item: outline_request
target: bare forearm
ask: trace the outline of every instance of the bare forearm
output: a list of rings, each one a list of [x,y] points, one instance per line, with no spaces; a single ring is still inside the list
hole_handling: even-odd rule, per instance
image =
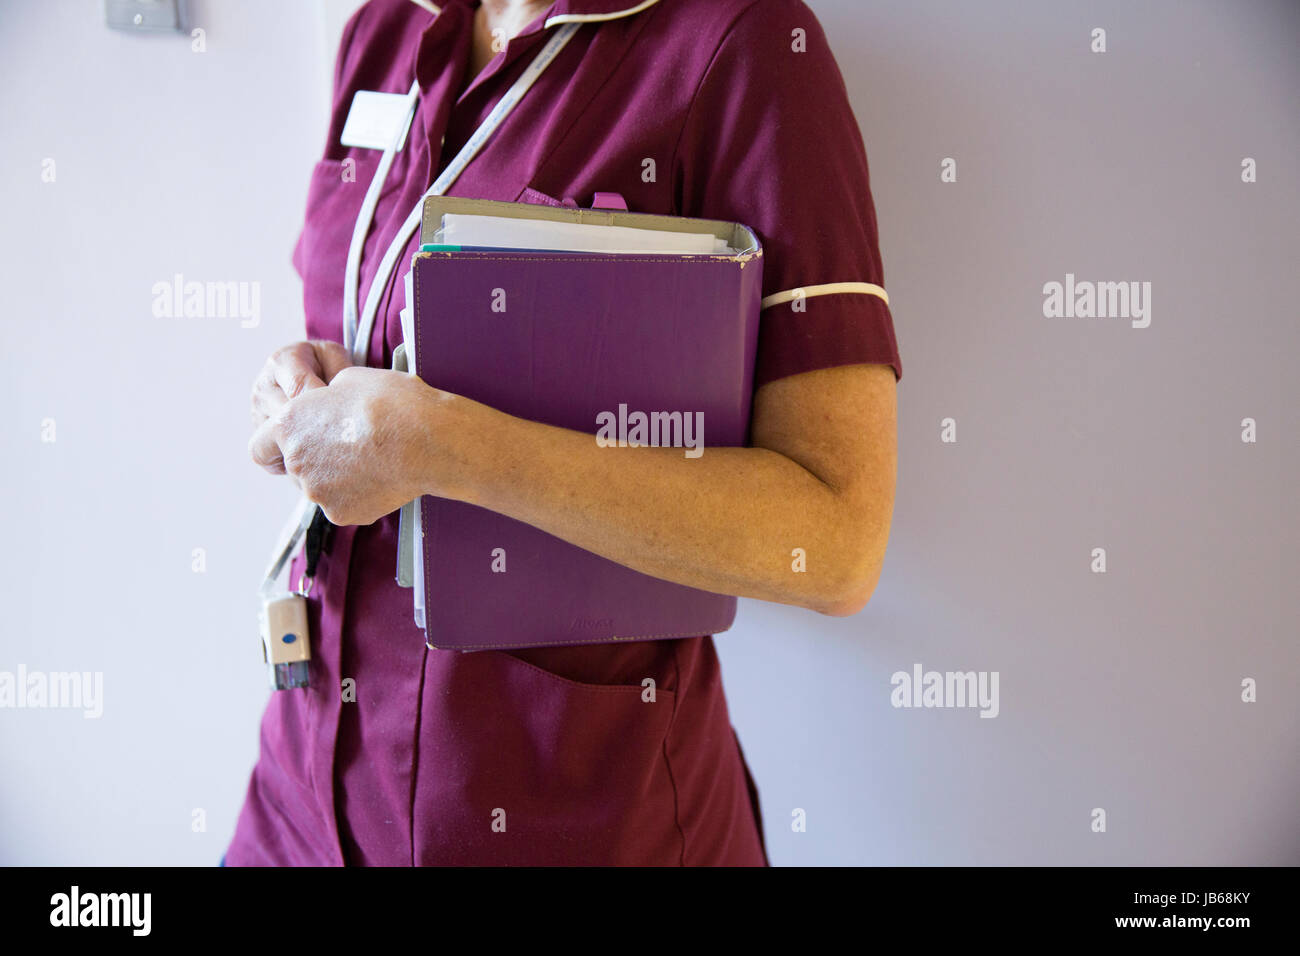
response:
[[[454,496],[535,526],[579,546],[644,573],[710,591],[798,605],[833,614],[853,613],[866,599],[878,576],[888,532],[889,508],[874,506],[860,494],[852,500],[785,455],[761,448],[707,448],[699,458],[686,458],[681,448],[600,448],[592,435],[519,419],[460,398],[453,413],[463,434],[473,435]]]

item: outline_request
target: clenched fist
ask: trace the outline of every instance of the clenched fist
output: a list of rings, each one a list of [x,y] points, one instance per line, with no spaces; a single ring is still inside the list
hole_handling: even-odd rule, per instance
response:
[[[279,348],[269,357],[254,383],[251,396],[252,425],[258,430],[270,417],[279,413],[287,402],[307,390],[326,386],[342,369],[351,365],[347,351],[338,343],[330,341],[305,341]],[[259,449],[249,443],[255,461],[273,474],[285,474],[285,468],[278,452],[259,457]]]
[[[475,403],[431,387],[416,377],[401,372],[350,366],[340,345],[318,342],[295,345],[273,354],[254,391],[255,432],[249,446],[253,461],[272,473],[287,473],[308,499],[318,504],[335,525],[367,525],[424,493],[453,497],[464,461],[463,449],[455,440],[467,432],[459,423],[457,411]]]

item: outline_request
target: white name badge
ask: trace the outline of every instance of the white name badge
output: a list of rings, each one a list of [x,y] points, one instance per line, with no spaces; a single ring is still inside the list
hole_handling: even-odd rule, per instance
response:
[[[396,146],[399,151],[404,147],[406,136],[406,119],[410,101],[407,95],[361,90],[355,93],[340,139],[341,144],[345,146],[385,150],[393,143],[395,137],[402,137]]]

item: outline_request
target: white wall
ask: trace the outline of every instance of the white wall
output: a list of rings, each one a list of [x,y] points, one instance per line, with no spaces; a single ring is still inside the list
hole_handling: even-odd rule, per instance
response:
[[[256,752],[258,719],[267,693],[256,634],[256,580],[293,495],[247,463],[248,386],[268,352],[301,334],[300,284],[289,263],[310,173],[326,134],[335,31],[311,0],[194,3],[193,23],[206,31],[206,53],[193,53],[188,35],[128,35],[106,28],[100,2],[6,3],[0,34],[3,220],[0,258],[6,302],[2,489],[8,515],[0,564],[6,613],[0,638],[0,670],[102,671],[104,715],[96,721],[66,710],[0,710],[0,863],[216,863],[229,839]],[[151,286],[178,273],[189,279],[258,282],[261,323],[244,329],[238,319],[156,319]],[[194,548],[206,549],[206,573],[191,572]],[[191,832],[194,809],[206,810],[207,832]],[[55,419],[55,442],[41,442],[42,421]],[[46,158],[55,160],[55,182],[40,180]]]
[[[1142,4],[817,0],[864,128],[902,354],[899,497],[887,569],[870,607],[851,620],[745,601],[735,630],[719,639],[735,722],[761,788],[774,863],[1300,863],[1297,679],[1294,586],[1297,330],[1290,279],[1296,257],[1294,4]],[[335,37],[353,2],[227,0],[195,3],[208,51],[194,54],[186,37],[130,37],[105,28],[99,2],[6,3],[0,42],[0,263],[6,302],[0,483],[7,518],[0,550],[0,670],[102,671],[104,716],[57,710],[0,710],[0,864],[215,864],[230,837],[254,756],[265,686],[254,627],[254,585],[293,494],[246,462],[249,381],[269,350],[301,334],[298,282],[289,263],[310,169],[322,146]],[[1043,320],[1040,286],[1065,274],[1155,281],[1156,317],[1147,333]],[[890,674],[912,667],[1000,671],[1001,716],[890,707]],[[174,276],[261,283],[261,324],[154,317],[151,287]],[[1086,53],[1088,29],[1107,25],[1113,50],[1103,58]],[[1247,188],[1235,173],[1242,155],[1259,158],[1261,181]],[[1107,576],[1088,573],[1088,552],[1099,544],[1111,550]],[[1236,437],[1243,416],[1259,418],[1261,442],[1244,447]],[[959,182],[939,184],[938,162],[958,158]],[[939,444],[938,422],[959,421],[958,445]],[[1240,679],[1259,680],[1259,703],[1240,703]],[[1091,808],[1108,808],[1108,833],[1090,832]],[[793,809],[807,810],[807,833],[790,832]],[[206,549],[207,572],[192,572],[192,549]],[[45,158],[56,160],[56,182],[40,181]],[[191,831],[194,809],[206,810],[206,832]],[[43,420],[55,419],[56,441],[41,441]]]

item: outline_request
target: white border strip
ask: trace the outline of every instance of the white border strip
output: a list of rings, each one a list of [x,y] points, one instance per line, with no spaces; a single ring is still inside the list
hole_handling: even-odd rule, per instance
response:
[[[798,288],[775,293],[762,299],[759,309],[766,309],[772,306],[784,303],[800,297],[807,298],[821,295],[836,294],[866,294],[878,296],[888,305],[889,297],[884,288],[873,283],[857,282],[839,282]]]

